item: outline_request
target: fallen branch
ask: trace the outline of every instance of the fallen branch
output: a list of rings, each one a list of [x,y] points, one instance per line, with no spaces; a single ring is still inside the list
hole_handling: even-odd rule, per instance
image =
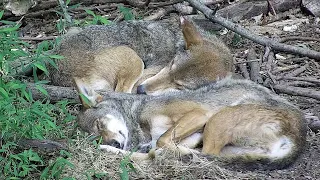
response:
[[[280,77],[279,80],[290,80],[301,81],[312,82],[310,83],[320,84],[320,80],[315,78],[309,78],[311,77],[306,78],[298,77]]]
[[[31,83],[27,83],[27,88],[31,90],[32,96],[34,100],[40,100],[47,99],[54,103],[55,102],[57,102],[61,100],[71,100],[77,102],[75,103],[80,103],[80,100],[79,100],[77,91],[73,88],[69,87],[65,87],[46,85],[40,85],[48,92],[48,96],[47,96],[42,93],[37,89],[35,84]]]
[[[31,91],[33,99],[36,100],[40,100],[47,99],[51,101],[53,103],[57,102],[61,100],[69,100],[72,102],[76,103],[80,103],[78,92],[74,89],[76,88],[69,87],[65,87],[49,85],[40,85],[48,92],[48,96],[47,96],[42,93],[36,88],[36,84],[32,83],[27,83],[27,88]],[[104,91],[98,91],[96,92],[100,94],[105,98],[128,99],[137,98],[144,96],[145,95],[141,95],[126,93],[112,92],[112,93]]]
[[[250,79],[250,77],[249,73],[247,69],[246,63],[241,63],[243,64],[238,64],[238,66],[242,75],[245,79]]]
[[[196,0],[187,0],[191,5],[200,11],[210,20],[223,26],[228,29],[233,31],[261,45],[265,46],[269,46],[274,50],[286,52],[295,54],[299,54],[305,56],[318,60],[320,60],[320,52],[319,52],[305,48],[302,48],[284,44],[274,41],[269,38],[259,36],[253,33],[237,24],[232,23],[234,22],[229,21],[226,19],[216,15],[212,15],[213,11],[201,3]]]
[[[144,18],[142,19],[145,20],[155,20],[159,19],[163,17],[169,13],[175,10],[174,9],[172,6],[167,6],[169,7],[159,8],[158,11],[151,15]]]
[[[302,81],[291,81],[293,82],[288,82],[281,85],[290,86],[306,87],[313,87],[317,86],[316,84],[308,82]]]
[[[290,62],[288,63],[294,63],[292,62],[297,63],[303,62],[309,60],[309,58],[307,57],[303,57],[301,58],[292,58],[288,59],[278,60],[278,62],[282,62],[286,63]]]
[[[285,77],[295,77],[307,70],[307,69],[309,66],[309,64],[306,64],[306,65],[299,67],[301,68],[296,69],[293,71],[285,75]]]
[[[60,141],[61,142],[49,140],[31,139],[22,139],[17,142],[18,146],[23,149],[31,149],[31,148],[39,151],[48,153],[51,152],[51,153],[57,151],[61,150],[65,149],[64,150],[68,149],[67,144],[66,142]]]
[[[315,41],[320,42],[320,39],[319,38],[307,37],[293,36],[289,36],[291,37],[285,37],[280,39],[279,42],[284,43],[282,42],[293,41],[297,40],[302,41]]]
[[[320,100],[320,92],[315,90],[304,88],[296,87],[292,86],[280,85],[276,85],[272,88],[275,90],[280,93],[283,93],[296,96],[301,96],[313,98],[315,99]]]
[[[132,6],[139,8],[147,7],[151,1],[152,0],[147,0],[144,2],[143,2],[136,0],[126,0],[126,2]]]
[[[250,79],[255,82],[260,83],[262,82],[262,78],[260,76],[260,61],[253,61],[248,63],[250,70]],[[248,50],[247,60],[253,60],[257,59],[257,55],[254,49],[252,48]]]
[[[20,40],[31,41],[40,41],[49,40],[53,40],[57,37],[53,36],[48,36],[46,37],[19,37]]]
[[[280,72],[289,71],[297,68],[300,66],[297,64],[292,64],[294,65],[290,65],[282,67],[276,67],[278,68],[274,70],[273,69],[272,74],[282,73]]]

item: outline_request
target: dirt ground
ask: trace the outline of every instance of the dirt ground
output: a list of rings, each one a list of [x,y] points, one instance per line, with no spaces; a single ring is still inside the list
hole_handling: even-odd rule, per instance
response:
[[[226,165],[217,160],[193,157],[191,160],[183,161],[175,154],[165,152],[162,158],[150,163],[133,163],[138,173],[130,172],[131,179],[320,179],[320,135],[309,130],[307,144],[304,152],[292,166],[282,170],[266,171],[252,171],[238,170],[232,165]],[[92,173],[93,168],[97,172],[106,172],[112,177],[119,178],[119,165],[123,156],[100,152],[85,140],[80,138],[75,140],[70,149],[73,156],[70,160],[76,167],[75,169],[66,169],[64,176],[72,176],[81,179],[85,179],[85,172]],[[281,76],[291,72],[302,66],[308,65],[305,70],[295,77],[316,77],[319,81],[320,69],[319,62],[308,58],[302,58],[284,53],[277,53],[285,58],[278,57],[272,65],[276,76]],[[299,37],[297,36],[310,37],[320,39],[320,26],[319,19],[302,14],[299,12],[287,18],[292,20],[301,19],[306,20],[298,25],[298,29],[292,32],[286,32],[282,31],[283,25],[265,25],[264,27],[276,28],[280,31],[274,34],[272,29],[266,33],[261,33],[270,37],[276,37],[280,38],[290,36]],[[55,15],[51,15],[45,18],[24,18],[21,32],[24,36],[35,37],[41,34],[47,36],[58,35],[56,28],[56,21],[59,17]],[[263,47],[243,38],[235,41],[235,34],[230,31],[223,35],[219,35],[231,49],[237,62],[245,60],[246,56],[244,52],[249,48],[254,48],[259,56],[257,57],[262,57],[264,52],[264,47]],[[312,124],[319,120],[320,113],[320,104],[319,100],[301,96],[293,96],[281,93],[291,102],[300,107],[305,114],[308,122]],[[300,41],[295,40],[286,42],[286,43],[303,47],[307,47],[320,52],[320,41]],[[319,92],[319,84],[300,83],[299,85]],[[261,65],[260,73],[264,83],[269,78],[266,72],[264,61]],[[245,20],[240,23],[249,28],[257,28],[253,20]],[[279,80],[277,83],[285,84],[292,83],[290,80]],[[295,64],[299,65],[294,68],[285,70],[285,67],[294,65]],[[265,83],[266,86],[272,89],[272,84]],[[263,31],[258,27],[259,30],[255,29],[255,32]],[[38,43],[33,40],[32,43]],[[282,22],[286,20],[279,20]],[[177,14],[171,14],[172,16]]]

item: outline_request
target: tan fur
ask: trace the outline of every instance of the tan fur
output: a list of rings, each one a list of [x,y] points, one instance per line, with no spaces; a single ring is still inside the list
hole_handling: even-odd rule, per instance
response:
[[[144,69],[142,75],[135,84],[132,90],[133,93],[137,92],[137,86],[138,86],[147,79],[148,79],[154,76],[158,73],[160,72],[160,71],[163,67],[159,65],[160,66],[156,66],[150,67],[146,69]]]
[[[112,115],[114,122],[122,124],[122,131],[130,132],[130,138],[119,142],[121,144],[132,143],[131,147],[136,147],[138,143],[146,144],[150,143],[153,148],[167,147],[178,151],[182,154],[194,153],[198,152],[191,149],[201,142],[203,137],[203,153],[221,156],[240,158],[245,158],[247,162],[253,163],[262,160],[270,161],[277,168],[282,168],[293,162],[302,150],[306,135],[306,124],[299,110],[288,102],[266,88],[251,81],[226,78],[216,83],[210,84],[195,90],[168,94],[161,96],[144,96],[131,94],[105,98],[99,104],[85,92],[89,92],[82,84],[77,84],[79,89],[90,99],[96,108],[91,108],[79,113],[78,118],[80,122],[84,122],[84,129],[90,128],[100,121],[107,115]],[[116,124],[110,124],[107,119],[104,123],[106,129]],[[149,152],[149,158],[157,155],[157,150]],[[116,135],[103,134],[107,140]],[[200,133],[200,138],[192,135]],[[184,145],[182,143],[190,141]],[[117,135],[118,131],[114,130]]]
[[[247,105],[239,105],[230,107],[226,107],[210,118],[210,119],[206,124],[203,135],[203,148],[202,153],[229,156],[235,156],[230,152],[224,151],[224,147],[228,145],[243,147],[255,147],[268,150],[272,149],[272,144],[281,137],[286,137],[297,143],[295,146],[298,146],[302,144],[300,136],[301,136],[300,123],[301,115],[287,109],[279,108],[275,108],[264,105],[249,104]],[[253,152],[247,153],[244,151],[239,151],[238,153],[244,156],[253,155]]]
[[[101,49],[96,51],[88,51],[84,49],[73,49],[69,50],[75,52],[68,52],[62,55],[66,57],[65,61],[60,61],[58,65],[60,67],[61,73],[69,74],[69,78],[73,77],[74,78],[80,79],[94,90],[103,90],[130,93],[134,85],[138,80],[141,76],[143,71],[144,66],[143,62],[136,52],[130,48],[126,46],[118,46]]]
[[[183,18],[182,17],[181,23],[182,31],[185,39],[186,47],[189,51],[187,56],[178,57],[172,61],[169,65],[165,67],[156,75],[146,80],[141,84],[144,88],[146,94],[157,95],[167,91],[190,89],[194,89],[204,84],[221,79],[232,74],[232,57],[230,51],[221,41],[217,39],[213,42],[203,38],[192,23]],[[181,60],[185,58],[188,60]]]

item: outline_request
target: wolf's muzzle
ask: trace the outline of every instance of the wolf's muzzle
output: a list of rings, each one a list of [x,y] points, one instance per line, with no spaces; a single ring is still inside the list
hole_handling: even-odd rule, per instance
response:
[[[145,86],[143,85],[139,85],[137,88],[137,94],[146,94],[145,90]]]
[[[122,145],[117,141],[113,139],[111,141],[106,144],[109,145],[119,149],[122,149],[123,147],[123,145]]]

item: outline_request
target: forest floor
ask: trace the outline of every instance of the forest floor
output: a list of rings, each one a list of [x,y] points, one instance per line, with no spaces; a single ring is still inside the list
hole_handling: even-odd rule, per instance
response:
[[[239,179],[317,179],[320,177],[320,135],[310,129],[308,132],[307,144],[303,153],[293,165],[283,170],[263,171],[261,170],[249,171],[231,168],[223,164],[217,160],[208,160],[195,157],[189,161],[182,161],[175,154],[165,153],[162,159],[158,159],[151,163],[133,163],[137,173],[130,172],[131,178],[148,179]],[[261,83],[271,89],[277,84],[283,85],[287,87],[300,87],[316,91],[320,91],[320,66],[318,61],[296,55],[292,55],[281,52],[274,52],[278,55],[272,62],[272,79],[267,72],[266,66],[267,62],[261,62],[259,73],[262,79]],[[302,39],[285,41],[287,44],[296,45],[302,47],[306,47],[314,50],[320,52],[320,19],[302,14],[299,10],[290,14],[285,18],[275,22],[264,25],[260,25],[252,19],[239,21],[241,25],[259,34],[274,38],[297,37],[311,37],[315,39],[311,41]],[[70,146],[70,150],[73,155],[70,161],[76,168],[72,169],[66,168],[64,176],[70,176],[80,179],[86,178],[85,172],[92,175],[101,172],[107,172],[109,176],[118,178],[121,171],[120,164],[124,163],[121,155],[113,155],[109,153],[99,151],[92,145],[82,138],[75,138],[73,145]],[[34,44],[41,42],[41,38],[55,36],[59,36],[57,29],[57,23],[60,16],[55,13],[49,13],[44,16],[34,17],[26,17],[22,19],[21,36],[28,37],[40,37],[37,41],[27,41]],[[248,49],[255,49],[258,59],[264,55],[265,48],[251,41],[236,35],[234,32],[222,30],[216,33],[230,48],[235,58],[236,68],[236,72],[243,73],[238,65],[245,63]],[[304,113],[311,128],[317,129],[319,125],[320,109],[320,101],[306,96],[297,96],[281,93],[280,94],[299,107]],[[124,18],[115,6],[108,8],[113,10],[110,14],[110,20],[114,19],[118,21]],[[133,15],[143,17],[150,13],[150,9],[138,10],[131,7]],[[297,25],[297,29],[291,31],[284,31],[283,26],[294,27],[293,25]],[[179,16],[175,11],[162,18],[167,18],[170,16]],[[93,7],[95,13],[103,15],[103,11]],[[78,16],[83,19],[87,17],[79,13]],[[308,81],[308,79],[316,79],[315,82]],[[280,77],[298,77],[285,79]],[[81,133],[77,129],[74,134]]]

